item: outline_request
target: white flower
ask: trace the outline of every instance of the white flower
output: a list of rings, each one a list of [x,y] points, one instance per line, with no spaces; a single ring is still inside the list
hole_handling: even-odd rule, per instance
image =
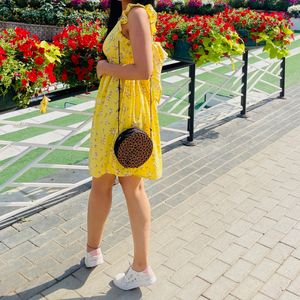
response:
[[[288,13],[292,13],[295,12],[299,13],[300,11],[300,5],[292,5],[294,6],[290,6],[288,9]]]
[[[174,0],[172,1],[174,5],[177,4],[185,4],[186,3],[185,0]]]
[[[211,4],[209,5],[214,6],[214,0],[202,0],[203,5],[208,5]]]

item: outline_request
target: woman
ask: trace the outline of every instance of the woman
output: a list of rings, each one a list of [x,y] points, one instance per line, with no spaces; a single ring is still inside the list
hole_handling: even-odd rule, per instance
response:
[[[102,47],[107,59],[99,61],[97,65],[97,76],[101,78],[94,111],[89,158],[89,168],[92,179],[92,186],[89,198],[88,211],[88,231],[87,252],[85,256],[85,263],[87,267],[93,267],[103,262],[103,257],[100,247],[104,226],[111,207],[112,199],[112,187],[117,175],[126,200],[134,242],[134,256],[133,261],[126,272],[118,274],[113,281],[116,286],[125,290],[152,284],[157,280],[148,260],[151,214],[149,201],[145,192],[143,178],[155,180],[162,176],[162,159],[157,108],[161,93],[160,76],[162,65],[167,55],[160,45],[152,40],[156,30],[156,13],[153,7],[153,0],[142,0],[138,3],[133,3],[128,0],[123,0],[119,2],[112,0],[109,24],[109,32]],[[145,164],[138,168],[124,168],[118,161],[113,151],[114,143],[119,133],[134,125],[149,133],[152,128],[153,153]],[[118,104],[119,98],[118,87],[119,79],[121,83],[120,117],[118,122]],[[153,113],[150,119],[150,108]]]

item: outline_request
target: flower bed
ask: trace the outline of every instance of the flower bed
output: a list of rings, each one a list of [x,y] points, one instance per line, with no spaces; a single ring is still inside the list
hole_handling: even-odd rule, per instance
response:
[[[228,23],[223,21],[221,17],[197,16],[190,18],[186,16],[165,14],[161,14],[159,17],[157,41],[161,42],[170,56],[176,58],[180,58],[181,54],[178,53],[178,46],[185,47],[188,51],[191,60],[195,62],[199,66],[208,62],[219,62],[222,57],[242,54],[244,51],[244,44],[232,26]]]
[[[107,20],[108,15],[107,10],[109,4],[108,0],[96,1],[73,0],[71,1],[63,0],[59,1],[55,0],[14,0],[16,1],[8,0],[0,1],[0,21],[7,22],[16,22],[30,24],[64,26],[76,23],[78,19],[85,21],[89,21],[98,19]]]
[[[290,28],[291,25],[289,20],[284,17],[283,13],[276,12],[270,13],[263,13],[247,9],[231,10],[228,9],[218,15],[219,17],[233,25],[236,30],[242,30],[247,31],[250,38],[257,43],[264,43],[263,51],[267,52],[270,58],[281,58],[287,56],[288,52],[287,46],[292,42],[293,37],[293,32]],[[247,37],[243,36],[245,44],[248,42]]]
[[[0,95],[4,95],[9,92],[15,93],[14,99],[19,107],[25,107],[28,105],[30,97],[41,92],[41,88],[55,82],[56,78],[53,72],[55,62],[59,62],[60,51],[56,46],[51,45],[44,41],[41,42],[36,36],[31,37],[29,31],[19,28],[14,29],[8,29],[0,32]]]
[[[0,31],[0,91],[3,95],[9,91],[16,93],[15,99],[22,108],[27,105],[31,96],[41,92],[41,88],[57,81],[65,83],[71,87],[78,86],[94,86],[98,81],[95,70],[97,61],[102,57],[102,46],[104,37],[106,33],[106,26],[100,19],[92,22],[80,22],[76,25],[70,25],[63,29],[54,39],[53,44],[42,42],[35,36],[31,37],[27,31],[19,28]],[[218,62],[224,57],[231,57],[235,55],[241,55],[250,39],[256,45],[263,45],[263,51],[267,52],[270,58],[282,58],[288,54],[287,46],[291,43],[293,36],[289,20],[285,18],[284,13],[266,13],[258,12],[247,9],[224,9],[226,10],[212,16],[190,16],[177,14],[159,13],[158,19],[156,40],[162,43],[170,57],[184,61],[194,62],[199,66],[209,62]],[[59,60],[61,54],[63,59]]]
[[[106,33],[106,28],[99,19],[98,21],[81,23],[77,26],[71,25],[65,28],[61,33],[54,37],[54,43],[62,52],[63,59],[55,68],[55,73],[59,81],[66,83],[71,87],[78,86],[84,86],[88,87],[94,85],[97,81],[95,69],[97,61],[103,56],[102,49],[103,39]]]
[[[228,3],[232,8],[246,8],[262,10],[271,11],[284,11],[286,12],[289,6],[299,3],[299,0],[229,0]]]
[[[182,14],[186,14],[191,16],[198,15],[212,15],[219,12],[224,11],[228,6],[227,2],[223,1],[203,0],[190,0],[186,1],[180,0],[158,0],[156,6],[156,10],[159,12],[163,12],[172,13],[176,12]]]

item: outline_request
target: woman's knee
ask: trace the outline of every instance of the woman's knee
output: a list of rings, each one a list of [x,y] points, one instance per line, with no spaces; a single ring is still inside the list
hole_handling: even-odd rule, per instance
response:
[[[92,178],[92,190],[97,193],[106,193],[111,192],[115,181],[115,175],[111,174],[105,174],[100,177],[97,178],[95,177]]]
[[[129,176],[125,177],[119,177],[119,181],[121,185],[122,189],[124,193],[143,193],[144,191],[144,183],[142,178],[141,177],[133,176]]]

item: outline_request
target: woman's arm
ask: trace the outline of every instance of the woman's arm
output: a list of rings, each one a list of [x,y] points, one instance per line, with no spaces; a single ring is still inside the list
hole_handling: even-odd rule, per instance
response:
[[[113,64],[106,61],[102,61],[98,62],[97,67],[97,71],[98,77],[105,74],[122,79],[133,80],[144,80],[149,79],[152,73],[153,68],[152,49],[152,37],[151,30],[149,24],[149,20],[147,12],[143,8],[137,7],[131,9],[128,15],[128,25],[129,37],[133,51],[134,60],[134,64],[123,65]]]

